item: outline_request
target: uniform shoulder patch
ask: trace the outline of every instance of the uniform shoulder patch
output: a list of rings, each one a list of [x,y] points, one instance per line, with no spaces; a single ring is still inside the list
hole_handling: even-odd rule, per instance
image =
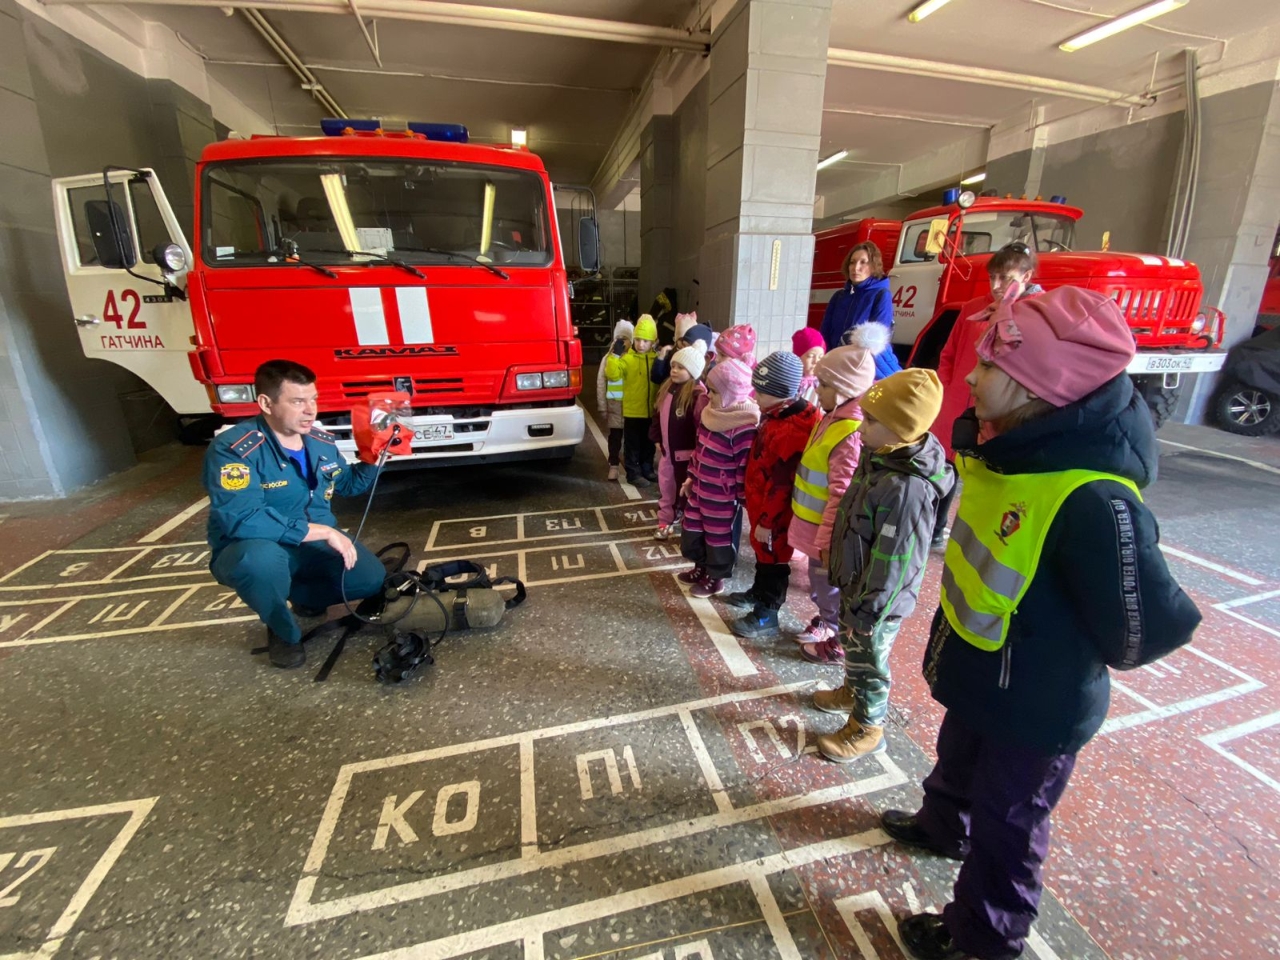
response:
[[[251,474],[248,465],[241,463],[229,463],[220,468],[220,484],[222,488],[231,491],[240,491],[245,489],[250,485]]]
[[[247,432],[241,437],[230,444],[230,450],[236,455],[243,458],[259,446],[265,441],[265,436],[259,431],[255,429]]]
[[[313,438],[326,443],[337,446],[337,437],[334,435],[314,427],[313,427],[308,435]]]

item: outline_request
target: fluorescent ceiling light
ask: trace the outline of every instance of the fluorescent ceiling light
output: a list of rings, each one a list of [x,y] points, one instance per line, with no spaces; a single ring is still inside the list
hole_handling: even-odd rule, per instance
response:
[[[527,132],[525,128],[515,128],[514,126],[511,130],[511,144],[518,147],[527,145]]]
[[[1073,52],[1186,5],[1189,0],[1158,0],[1126,14],[1109,20],[1060,44],[1060,49],[1066,52]]]
[[[947,4],[951,0],[926,0],[911,11],[908,15],[909,22],[917,23]]]
[[[961,180],[960,183],[963,186],[979,183],[985,180],[987,175],[985,171]]]
[[[848,154],[848,150],[842,150],[820,161],[817,165],[817,170],[822,170],[844,159]]]

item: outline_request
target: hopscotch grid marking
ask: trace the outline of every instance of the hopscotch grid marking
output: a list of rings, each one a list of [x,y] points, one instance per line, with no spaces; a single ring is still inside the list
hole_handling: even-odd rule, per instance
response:
[[[12,647],[32,646],[106,638],[138,634],[146,634],[170,630],[190,629],[251,621],[256,621],[260,618],[255,614],[245,616],[181,623],[169,623],[109,631],[42,638],[22,638],[6,641],[0,641],[0,649]]]
[[[102,582],[112,581],[121,573],[150,553],[150,548],[140,551],[123,563],[113,569],[102,577]]]
[[[309,907],[309,893],[324,862],[352,781],[356,774],[405,766],[515,745],[606,728],[622,726],[694,711],[794,694],[813,685],[814,679],[749,691],[738,691],[693,701],[608,717],[590,719],[529,732],[446,746],[348,764],[340,769],[320,821],[289,911],[290,925],[310,921],[292,919],[306,913]],[[891,777],[905,779],[901,770],[884,755],[876,755],[881,766]]]
[[[689,710],[681,710],[677,714],[691,746],[707,787],[711,792],[719,812],[728,812],[734,808],[728,796],[701,734]]]
[[[39,562],[52,556],[111,553],[115,552],[138,551],[144,552],[160,549],[167,549],[179,547],[195,546],[208,547],[207,541],[193,541],[172,544],[168,544],[144,547],[132,546],[96,548],[68,548],[52,550],[47,550],[20,565],[13,570],[0,577],[1,584]],[[31,587],[22,587],[22,589],[31,589]]]
[[[833,905],[843,920],[864,960],[878,960],[878,956],[863,925],[856,915],[859,911],[874,910],[903,956],[911,956],[901,939],[897,922],[882,894],[877,889],[836,900]]]
[[[158,626],[164,624],[168,617],[202,588],[199,584],[190,587],[176,598],[152,623],[151,626]]]
[[[60,606],[47,616],[23,632],[18,639],[29,637],[57,618],[63,613],[75,606],[80,602],[81,598],[73,598],[73,599],[62,602]],[[37,601],[40,602],[60,602],[56,600],[52,601]]]
[[[728,629],[726,624],[709,599],[696,598],[691,595],[691,586],[680,584],[682,595],[709,636],[713,645],[734,677],[752,676],[758,674],[758,669],[737,639]]]
[[[539,855],[536,808],[536,788],[533,747],[534,743],[530,737],[520,740],[521,812],[521,828],[522,856],[527,858]]]
[[[1193,564],[1210,570],[1251,586],[1262,586],[1265,582],[1219,563],[1162,543],[1160,546],[1161,552]]]
[[[543,936],[561,929],[743,882],[750,883],[753,877],[765,877],[823,860],[852,855],[876,848],[888,842],[889,837],[877,828],[866,832],[773,854],[756,860],[714,869],[569,907],[560,908],[537,915],[362,957],[357,960],[440,960],[513,942],[519,943],[532,936]]]
[[[45,935],[43,944],[33,952],[5,954],[13,960],[54,956],[89,902],[155,805],[159,797],[61,810],[0,817],[0,829],[124,814],[129,814],[129,819],[124,824],[76,890],[66,907]]]
[[[112,580],[106,579],[79,581],[69,581],[24,585],[12,585],[0,586],[0,596],[25,591],[33,591],[93,586],[116,586],[153,580],[170,579],[177,577],[208,576],[208,569],[193,569],[182,571],[169,571],[159,574],[148,574]],[[210,579],[209,583],[216,582]],[[127,593],[140,591],[128,591]]]
[[[1147,710],[1107,719],[1099,733],[1109,734],[1197,710],[1262,689],[1267,685],[1263,682],[1213,656],[1190,646],[1180,648],[1190,654],[1198,657],[1241,679],[1241,683],[1167,705],[1159,706],[1132,691],[1128,687],[1113,679],[1112,683],[1138,702],[1150,704]]]
[[[759,905],[766,924],[773,938],[781,960],[803,960],[767,879],[767,875],[756,873],[749,877],[749,883]]]
[[[1247,624],[1274,637],[1280,638],[1280,631],[1274,628],[1253,619],[1232,609],[1224,609],[1220,611],[1237,620]]]
[[[452,891],[527,875],[601,857],[620,854],[680,839],[856,797],[907,783],[906,775],[890,760],[882,754],[875,757],[885,772],[875,776],[805,794],[761,803],[723,813],[710,814],[634,833],[586,843],[427,879],[392,885],[378,890],[315,902],[311,898],[319,878],[318,874],[300,877],[286,920],[286,926],[297,926],[421,899]]]
[[[184,590],[189,588],[189,584],[175,584],[166,586],[142,587],[134,589],[113,591],[91,594],[81,597],[73,598],[75,602],[85,602],[100,599],[109,599],[117,597],[130,597],[143,594],[163,593],[167,591]],[[62,597],[51,597],[47,598],[35,598],[28,600],[0,600],[0,607],[9,607],[26,605],[36,603],[51,603],[60,602],[68,598]],[[224,586],[211,579],[206,582],[194,585],[194,589],[198,590],[213,586]]]
[[[623,503],[607,504],[596,507],[571,507],[567,508],[471,517],[451,518],[435,521],[436,525],[475,523],[487,521],[565,514],[587,510],[627,510],[637,507],[660,503],[656,498],[635,503]]]
[[[625,563],[621,555],[617,542],[611,542],[609,545],[611,555],[616,565],[618,574],[624,574],[630,572]]]
[[[55,554],[59,551],[47,550],[20,565],[8,573],[0,577],[0,583],[3,583],[37,563]]]
[[[1263,716],[1220,730],[1198,737],[1200,741],[1263,784],[1280,794],[1280,781],[1232,752],[1223,745],[1228,742],[1280,725],[1280,712]]]
[[[210,498],[207,496],[192,504],[169,520],[162,524],[154,530],[139,539],[138,543],[154,543],[210,505]]]
[[[1245,606],[1280,597],[1280,590],[1271,590],[1266,592],[1218,603],[1213,605],[1214,609],[1224,612],[1238,607]]]

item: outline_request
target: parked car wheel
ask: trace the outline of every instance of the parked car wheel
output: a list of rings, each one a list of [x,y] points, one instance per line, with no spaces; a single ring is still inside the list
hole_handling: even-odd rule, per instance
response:
[[[1214,407],[1218,421],[1227,431],[1246,436],[1264,436],[1280,431],[1280,397],[1244,384],[1238,381],[1232,381],[1219,388],[1216,394]]]

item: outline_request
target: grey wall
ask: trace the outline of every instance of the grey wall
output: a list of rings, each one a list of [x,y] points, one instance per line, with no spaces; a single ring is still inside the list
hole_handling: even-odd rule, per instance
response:
[[[672,220],[669,282],[665,284],[676,289],[682,311],[696,310],[699,299],[699,288],[696,282],[703,243],[705,238],[707,119],[710,78],[705,75],[686,97],[673,116],[676,153],[672,184]]]
[[[1076,245],[1079,249],[1099,249],[1104,231],[1110,231],[1111,250],[1158,253],[1165,249],[1168,209],[1182,136],[1183,114],[1178,113],[1047,146],[1039,192],[1044,196],[1065,195],[1069,203],[1082,207],[1086,214],[1077,226]],[[1030,149],[989,162],[983,188],[1019,195],[1025,191],[1031,162]]]
[[[167,81],[146,81],[7,0],[0,2],[0,163],[0,499],[60,496],[135,463],[136,453],[169,438],[167,407],[140,380],[111,363],[84,359],[66,295],[55,230],[50,178],[92,172],[108,164],[156,166],[181,217],[190,222],[193,161],[214,134],[210,108]]]

